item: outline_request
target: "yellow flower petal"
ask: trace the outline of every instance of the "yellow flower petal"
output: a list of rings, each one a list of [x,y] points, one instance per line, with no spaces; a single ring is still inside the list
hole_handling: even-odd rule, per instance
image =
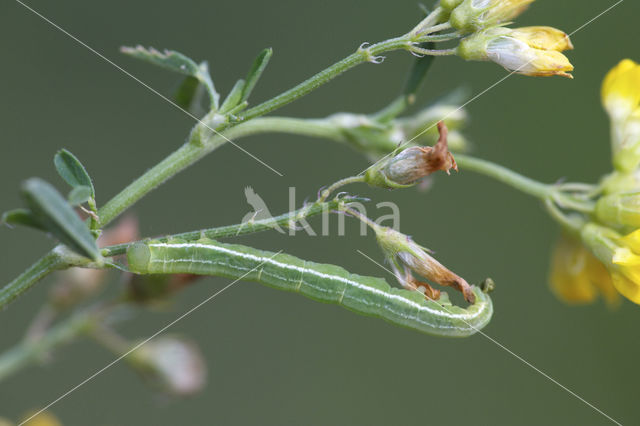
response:
[[[568,303],[589,303],[594,301],[600,292],[609,306],[614,306],[618,304],[620,299],[617,291],[605,266],[598,260],[580,243],[572,238],[564,236],[559,241],[553,253],[550,274],[550,281],[551,289],[558,298]]]
[[[629,59],[626,59],[622,61],[608,73],[603,82],[602,89],[602,101],[606,109],[614,120],[625,120],[636,109],[640,106],[640,65]]]
[[[562,31],[552,27],[540,26],[533,26],[513,29],[511,36],[524,41],[530,46],[542,50],[552,50],[561,52],[561,51],[573,49],[573,46],[568,35]]]
[[[550,76],[557,75],[572,78],[568,72],[573,71],[574,67],[562,53],[552,50],[547,50],[539,49],[529,46],[526,41],[506,35],[495,38],[488,43],[486,50],[487,58],[501,65],[511,71],[530,76]]]
[[[640,229],[639,229],[621,238],[621,240],[624,244],[626,246],[630,249],[636,254],[640,254]]]
[[[627,277],[620,274],[614,273],[612,275],[613,283],[616,289],[625,297],[636,304],[640,304],[640,286],[635,282],[631,280]]]

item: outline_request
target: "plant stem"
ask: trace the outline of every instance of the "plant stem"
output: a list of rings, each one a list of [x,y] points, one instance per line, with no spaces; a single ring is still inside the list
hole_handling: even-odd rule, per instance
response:
[[[408,50],[415,53],[420,55],[435,56],[449,56],[454,55],[458,52],[456,48],[440,50],[427,49],[421,48],[417,46],[413,46]]]
[[[279,132],[331,138],[344,140],[337,128],[322,120],[306,120],[274,117],[255,119],[238,125],[223,132],[224,137],[213,133],[208,140],[202,141],[198,144],[192,142],[193,138],[158,164],[146,172],[123,190],[101,208],[98,214],[103,228],[128,208],[148,193],[181,171],[197,162],[205,156],[225,143],[227,139],[236,139],[255,134],[269,132]]]
[[[545,202],[550,200],[558,204],[560,207],[575,210],[587,214],[593,213],[595,206],[593,202],[579,199],[563,191],[554,185],[545,184],[519,174],[498,164],[464,155],[457,154],[455,157],[457,163],[463,169],[470,170],[491,177],[512,187],[524,193],[535,197]],[[560,217],[554,214],[552,216],[557,219]],[[561,221],[564,226],[566,221]]]
[[[358,201],[354,198],[352,199],[336,199],[326,202],[319,200],[300,209],[271,218],[259,220],[254,220],[239,224],[182,233],[160,238],[159,241],[166,241],[172,238],[190,241],[196,240],[204,237],[212,239],[217,239],[240,236],[263,231],[281,228],[286,228],[296,221],[309,218],[325,212],[338,211],[342,210],[345,205],[352,201]],[[129,246],[135,242],[133,242],[102,248],[102,254],[106,257],[110,257],[124,254]]]
[[[21,343],[0,355],[0,382],[29,363],[39,360],[42,356],[56,347],[69,342],[85,332],[90,326],[95,319],[95,311],[85,311],[75,315],[55,326],[37,340],[25,341]]]
[[[388,51],[410,48],[415,40],[415,34],[410,34],[387,40],[365,48],[361,46],[356,52],[293,88],[245,112],[239,119],[245,123],[230,125],[224,121],[216,123],[215,119],[228,117],[212,115],[211,125],[202,120],[193,130],[189,141],[129,185],[109,201],[98,211],[99,227],[104,227],[144,196],[157,187],[178,173],[196,162],[228,140],[266,131],[290,131],[298,133],[305,131],[299,122],[258,121],[253,118],[263,115],[287,104],[303,96],[348,70],[362,63],[370,61],[375,62],[379,60],[376,56]],[[62,260],[52,251],[0,291],[0,309],[3,308],[35,283],[53,271],[71,266]],[[316,132],[325,136],[329,129],[319,125],[314,127],[306,123],[308,132]],[[332,139],[339,137],[335,130],[331,132]],[[432,16],[434,25],[437,20],[437,14]],[[223,137],[217,132],[226,129]]]
[[[556,192],[552,185],[544,184],[519,174],[498,164],[464,155],[458,154],[454,158],[462,171],[467,170],[482,174],[497,180],[510,186],[522,192],[543,200],[552,197]]]
[[[73,266],[77,266],[100,269],[105,267],[105,265],[92,262],[91,260],[74,252],[63,245],[58,245],[15,279],[0,289],[0,310],[3,309],[37,282],[54,271],[66,269]]]
[[[365,176],[361,175],[357,175],[359,176],[354,176],[342,179],[336,182],[321,192],[321,196],[319,197],[319,201],[324,201],[334,192],[338,189],[344,186],[355,183],[361,183],[365,181]]]
[[[35,263],[15,279],[0,290],[0,309],[4,308],[15,299],[31,287],[35,283],[52,272],[58,270],[66,268],[68,264],[54,249]]]
[[[402,49],[406,49],[410,46],[411,38],[408,36],[402,36],[384,41],[370,46],[366,48],[360,48],[352,54],[294,87],[275,97],[246,111],[241,117],[242,120],[246,121],[252,118],[266,114],[298,99],[302,97],[350,69],[365,62],[375,61],[375,57],[385,52]]]

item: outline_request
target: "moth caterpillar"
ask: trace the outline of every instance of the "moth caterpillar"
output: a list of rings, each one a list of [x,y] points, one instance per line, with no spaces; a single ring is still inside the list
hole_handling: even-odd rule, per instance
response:
[[[130,271],[139,274],[169,274],[184,273],[221,276],[229,278],[253,281],[278,289],[298,293],[321,302],[337,304],[360,314],[381,318],[391,323],[433,335],[455,337],[470,336],[482,328],[490,321],[493,311],[491,298],[477,287],[473,289],[477,301],[466,308],[455,306],[445,297],[438,301],[426,300],[422,293],[391,287],[384,279],[352,274],[338,266],[307,261],[285,254],[278,254],[241,245],[221,243],[213,240],[202,239],[193,243],[180,240],[138,242],[128,248],[127,255]]]

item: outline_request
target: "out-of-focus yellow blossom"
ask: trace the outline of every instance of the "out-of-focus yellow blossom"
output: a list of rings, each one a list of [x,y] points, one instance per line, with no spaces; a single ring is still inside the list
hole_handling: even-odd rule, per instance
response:
[[[23,424],[26,426],[62,426],[62,424],[54,415],[47,411],[43,411],[27,421]],[[32,417],[35,412],[26,416],[26,418]]]
[[[602,87],[602,102],[611,119],[612,146],[614,167],[618,170],[625,172],[633,172],[640,164],[640,65],[629,59],[625,59],[610,71],[604,80]]]
[[[624,237],[613,230],[594,223],[588,223],[581,231],[582,240],[589,249],[607,268],[611,275],[614,286],[619,293],[636,304],[640,304],[640,229]]]
[[[472,32],[486,28],[505,22],[510,21],[525,11],[534,0],[465,0],[453,10],[449,21],[455,29]]]
[[[550,285],[557,297],[566,302],[578,304],[594,302],[600,292],[609,305],[616,305],[619,301],[619,296],[614,286],[611,278],[605,266],[597,259],[576,239],[565,235],[558,242],[553,253],[550,274]]]
[[[570,73],[575,68],[561,52],[574,48],[567,34],[555,28],[538,26],[514,29],[498,27],[488,29],[474,34],[462,40],[457,49],[457,54],[467,60],[490,60],[509,70],[520,74],[532,76],[552,76],[557,75],[572,78]]]

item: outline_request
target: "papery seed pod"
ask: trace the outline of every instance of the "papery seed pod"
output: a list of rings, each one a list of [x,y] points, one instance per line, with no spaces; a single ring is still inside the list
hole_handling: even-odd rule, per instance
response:
[[[436,284],[452,287],[461,292],[469,303],[475,303],[475,296],[472,287],[462,278],[445,267],[429,254],[427,250],[413,241],[407,236],[390,228],[382,227],[375,228],[378,242],[390,263],[399,282],[406,288],[416,289],[421,286],[426,288],[427,297],[438,299],[440,295],[439,291],[431,288],[428,284],[418,280],[413,276],[413,272]]]
[[[201,391],[206,384],[207,368],[202,353],[196,344],[181,337],[171,336],[161,336],[150,341],[134,351],[127,358],[131,365],[143,374],[145,378],[165,392],[175,396],[187,396]]]
[[[380,162],[368,170],[365,176],[366,182],[370,185],[390,189],[407,187],[415,184],[421,179],[438,171],[444,171],[448,173],[451,169],[458,170],[454,157],[448,150],[447,129],[443,122],[439,122],[440,138],[437,144],[433,147],[410,147]]]

